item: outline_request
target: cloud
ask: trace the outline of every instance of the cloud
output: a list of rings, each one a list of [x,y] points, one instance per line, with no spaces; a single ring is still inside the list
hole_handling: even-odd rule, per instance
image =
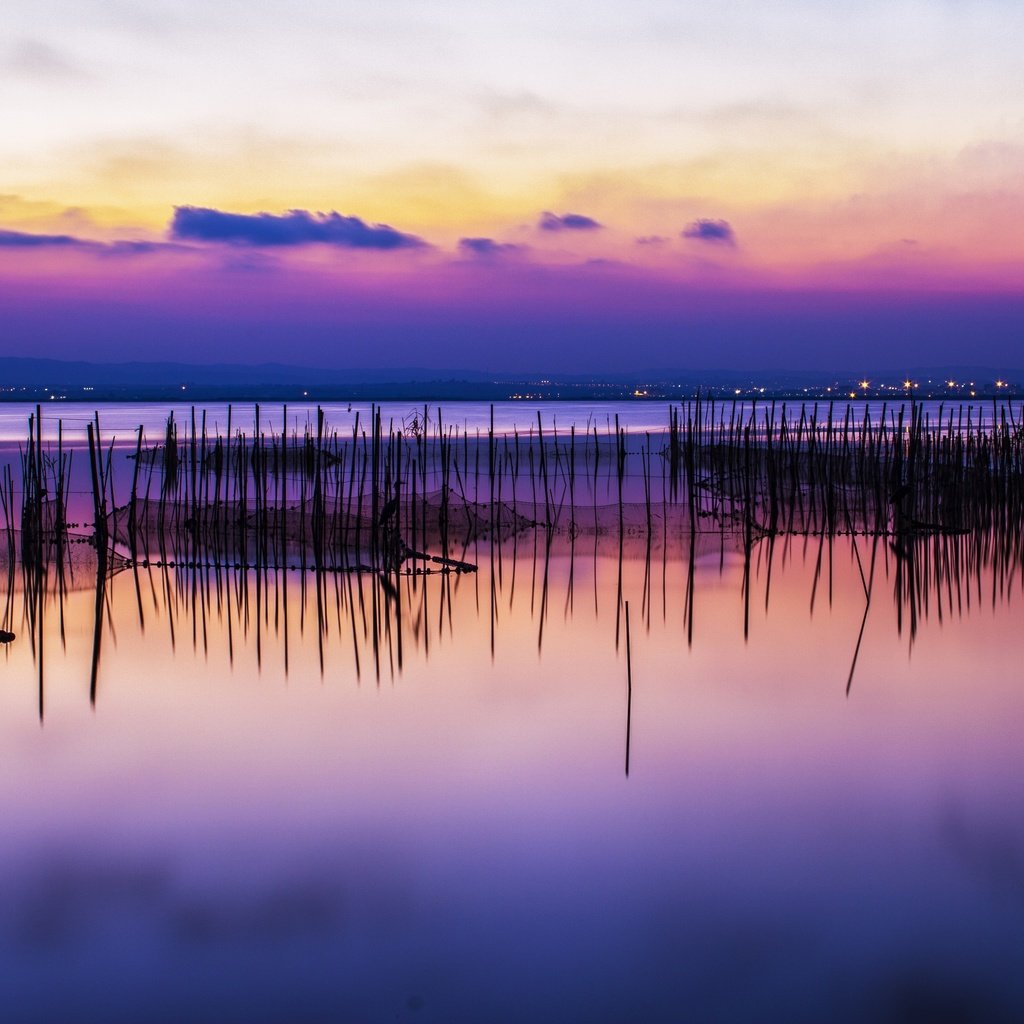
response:
[[[725,220],[706,219],[702,218],[694,221],[687,225],[681,233],[683,238],[723,245],[733,246],[737,244],[736,237],[731,225]]]
[[[142,256],[165,253],[184,253],[197,251],[195,247],[173,243],[139,240],[116,240],[109,243],[85,243],[98,246],[101,255],[115,257],[123,257]]]
[[[491,238],[485,237],[464,237],[459,240],[459,249],[464,255],[482,258],[491,258],[514,255],[525,251],[523,246],[507,243],[501,243]]]
[[[272,249],[316,243],[355,249],[383,250],[427,248],[427,243],[414,235],[403,233],[387,225],[369,224],[357,217],[346,217],[334,212],[325,214],[296,209],[282,215],[263,213],[252,215],[226,213],[213,209],[185,206],[176,207],[170,229],[171,241],[136,239],[94,240],[77,234],[0,229],[0,250],[57,248],[87,252],[103,257],[132,257],[163,253],[201,252],[201,248],[189,242],[224,242],[248,249]],[[471,239],[464,250],[479,255],[509,253],[518,248],[483,239]]]
[[[89,243],[69,235],[62,234],[58,235],[38,234],[18,231],[0,230],[0,248],[12,248],[16,249],[25,248],[64,247],[87,246]]]
[[[262,212],[254,215],[229,213],[209,208],[178,206],[175,210],[170,229],[172,237],[181,240],[220,242],[254,246],[296,246],[317,243],[345,248],[387,250],[421,248],[428,244],[416,236],[403,233],[389,226],[368,224],[358,217],[344,216],[336,212],[314,213],[304,210],[292,210],[280,215]]]
[[[558,115],[559,109],[556,104],[534,93],[525,90],[514,93],[488,92],[480,98],[479,102],[488,122],[527,118],[550,120]]]
[[[30,232],[34,234],[69,235],[79,238],[102,236],[105,232],[103,225],[116,223],[124,225],[131,222],[132,214],[124,209],[108,206],[90,208],[71,206],[49,200],[27,199],[16,194],[0,193],[0,228],[12,231]],[[142,230],[138,228],[122,227],[118,230]]]
[[[106,257],[128,257],[170,252],[185,252],[194,251],[193,247],[171,243],[141,240],[119,240],[104,242],[66,234],[47,234],[8,230],[0,230],[0,249],[33,250],[52,248],[83,251]]]
[[[542,212],[538,226],[541,230],[553,232],[568,230],[581,230],[588,231],[601,229],[602,225],[595,220],[585,215],[573,213],[567,213],[563,215],[558,215],[549,211]]]
[[[9,53],[6,59],[0,62],[0,70],[5,70],[21,77],[39,80],[81,82],[89,79],[90,75],[72,59],[59,50],[39,40],[25,39],[16,44]]]
[[[635,239],[635,244],[643,246],[659,247],[668,244],[669,240],[666,236],[652,235],[640,236]]]

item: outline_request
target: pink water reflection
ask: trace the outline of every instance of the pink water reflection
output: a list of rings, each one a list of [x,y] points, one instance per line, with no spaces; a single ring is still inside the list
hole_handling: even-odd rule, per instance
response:
[[[95,594],[81,589],[64,598],[64,642],[55,598],[45,604],[45,721],[39,725],[36,665],[24,621],[3,656],[0,866],[11,894],[0,914],[0,945],[17,971],[14,998],[25,1019],[43,1019],[74,1004],[84,1019],[129,1019],[154,1005],[202,1019],[275,1019],[290,998],[311,1019],[494,1020],[899,1019],[903,1004],[962,1005],[997,1020],[1022,1006],[1011,941],[1023,922],[1020,748],[1024,698],[1013,669],[1019,658],[1019,593],[938,614],[936,592],[912,639],[896,629],[893,553],[879,549],[874,593],[849,697],[845,691],[866,597],[849,541],[836,544],[815,585],[818,545],[792,540],[769,551],[756,551],[748,596],[738,552],[708,553],[695,566],[692,645],[687,642],[686,565],[675,550],[621,563],[621,597],[630,602],[633,688],[630,777],[625,778],[626,672],[618,558],[589,551],[506,546],[494,564],[481,548],[477,575],[404,578],[401,610],[378,595],[378,655],[373,650],[374,577],[328,578],[317,602],[313,574],[221,579],[204,590],[186,573],[118,574],[107,592],[95,708],[88,702]],[[57,960],[76,996],[47,985]]]

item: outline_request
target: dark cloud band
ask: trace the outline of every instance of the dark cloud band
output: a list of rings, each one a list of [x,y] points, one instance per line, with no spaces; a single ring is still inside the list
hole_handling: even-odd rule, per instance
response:
[[[560,215],[545,210],[541,215],[538,227],[542,230],[553,232],[568,230],[585,231],[597,230],[602,228],[601,224],[592,218],[581,214],[571,213]]]
[[[501,243],[489,237],[464,237],[459,240],[459,250],[463,255],[484,258],[490,258],[514,255],[523,252],[523,246],[507,243]]]
[[[264,247],[298,246],[309,244],[324,244],[345,248],[383,250],[422,248],[427,244],[416,236],[404,233],[387,225],[368,224],[358,217],[344,216],[336,212],[314,213],[304,210],[292,210],[280,215],[261,212],[253,215],[231,213],[209,208],[178,206],[175,210],[170,229],[172,237],[180,240],[218,242]]]
[[[67,235],[55,235],[37,234],[7,230],[0,230],[0,248],[16,249],[54,247],[68,247],[89,246],[89,242]]]
[[[683,238],[723,245],[736,246],[736,236],[731,226],[726,220],[718,219],[698,219],[687,225],[681,233]]]

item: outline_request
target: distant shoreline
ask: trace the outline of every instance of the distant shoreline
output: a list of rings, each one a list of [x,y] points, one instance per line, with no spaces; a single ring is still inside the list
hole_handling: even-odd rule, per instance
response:
[[[1024,398],[1024,384],[1009,382],[999,387],[917,385],[911,389],[893,385],[865,390],[840,385],[739,387],[709,384],[674,384],[648,385],[642,389],[619,384],[579,385],[560,383],[517,386],[504,383],[432,382],[403,384],[300,387],[293,385],[187,385],[136,387],[3,385],[0,389],[0,404],[86,405],[100,403],[176,403],[193,404],[214,403],[333,404],[356,403],[518,403],[658,403],[683,401],[697,397],[719,401],[744,401],[891,402],[922,401],[973,402]]]
[[[10,357],[0,359],[0,402],[291,402],[616,402],[677,401],[700,395],[718,400],[895,400],[900,399],[979,400],[1024,397],[1024,370],[979,366],[935,366],[856,370],[643,368],[623,373],[484,372],[460,368],[320,368],[278,364],[196,364],[165,362],[108,363]]]

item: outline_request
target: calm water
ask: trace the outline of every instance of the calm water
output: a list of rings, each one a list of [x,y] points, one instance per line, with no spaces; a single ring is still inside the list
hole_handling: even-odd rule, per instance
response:
[[[544,430],[599,430],[602,434],[613,428],[617,415],[620,425],[635,434],[668,429],[668,402],[648,401],[594,403],[509,401],[493,403],[495,431],[505,433],[536,430],[539,416]],[[44,438],[56,440],[58,420],[64,423],[65,437],[72,443],[84,444],[86,424],[98,413],[103,437],[132,445],[140,424],[154,443],[161,438],[171,411],[182,430],[190,423],[193,407],[190,403],[103,403],[97,408],[95,403],[52,402],[42,406]],[[287,419],[288,433],[316,423],[317,403],[260,406],[262,429],[280,433]],[[490,424],[491,402],[445,402],[439,415],[443,425],[485,434]],[[947,419],[951,411],[966,425],[969,413],[973,423],[992,423],[994,403],[976,400],[960,401],[951,402],[925,401],[917,404],[934,419]],[[23,441],[27,435],[27,421],[37,406],[30,403],[0,403],[0,443]],[[371,403],[325,403],[321,406],[332,429],[350,434],[358,413],[360,426],[369,429]],[[900,401],[847,402],[836,399],[833,416],[840,422],[849,406],[854,423],[862,420],[867,409],[876,424],[882,413],[899,415]],[[379,405],[385,430],[391,422],[397,429],[417,416],[422,420],[425,405],[408,402],[386,402]],[[229,411],[228,403],[209,403],[195,409],[200,423],[205,410],[209,432],[226,431]],[[232,427],[251,433],[255,422],[253,403],[236,403],[231,407]],[[802,403],[810,413],[817,406],[819,421],[827,416],[828,402],[791,400],[785,403],[789,415],[798,417]],[[1018,423],[1022,422],[1022,402],[999,402],[994,409],[1012,415]],[[430,431],[436,427],[439,416],[437,403],[426,403]],[[736,402],[736,410],[750,414],[751,402]],[[732,404],[718,401],[715,408],[730,410]],[[772,402],[762,402],[758,408],[769,409]],[[775,404],[780,413],[784,403],[780,400]]]
[[[479,573],[406,577],[392,595],[372,576],[121,571],[98,596],[86,552],[62,597],[52,583],[42,604],[42,673],[34,628],[40,609],[12,574],[5,623],[17,638],[0,649],[0,940],[6,1021],[152,1021],[1010,1021],[1024,1018],[1024,795],[1019,572],[966,549],[956,576],[933,539],[921,545],[912,578],[884,540],[797,538],[757,545],[748,568],[738,546],[716,534],[702,538],[692,576],[678,546],[597,539],[544,544],[544,533],[469,549]],[[629,601],[632,692],[628,692],[624,602]],[[860,569],[875,564],[869,607]]]

